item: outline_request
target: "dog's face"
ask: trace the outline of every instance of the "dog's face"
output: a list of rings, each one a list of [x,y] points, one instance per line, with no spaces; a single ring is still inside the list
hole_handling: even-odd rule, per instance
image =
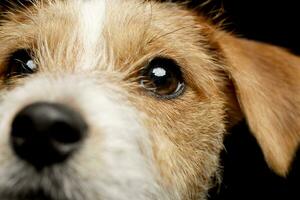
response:
[[[296,124],[300,110],[299,95],[291,95],[293,90],[299,89],[299,70],[292,66],[300,61],[293,56],[276,48],[237,39],[215,28],[199,16],[178,5],[134,0],[65,0],[31,2],[25,7],[10,9],[3,17],[0,27],[1,114],[0,121],[0,198],[4,200],[45,199],[53,200],[152,199],[206,199],[206,192],[219,177],[219,154],[222,149],[222,140],[227,128],[245,116],[264,152],[269,165],[280,174],[286,174],[299,140],[299,128]],[[288,60],[289,69],[280,67],[283,61],[270,62],[254,55],[259,50],[264,50],[266,58],[280,57]],[[274,98],[273,92],[287,96]],[[274,68],[274,72],[269,72],[269,66]],[[270,86],[278,86],[273,91]],[[278,85],[278,79],[284,83]],[[285,109],[292,109],[288,114]]]

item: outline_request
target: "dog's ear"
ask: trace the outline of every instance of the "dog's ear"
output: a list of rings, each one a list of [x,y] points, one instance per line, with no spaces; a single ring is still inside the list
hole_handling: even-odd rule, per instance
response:
[[[280,48],[261,43],[238,38],[225,34],[220,40],[220,45],[224,52],[227,63],[225,70],[232,81],[235,89],[238,102],[240,109],[245,117],[264,154],[266,160],[268,164],[274,171],[283,176],[287,175],[288,172],[300,142],[300,58]]]

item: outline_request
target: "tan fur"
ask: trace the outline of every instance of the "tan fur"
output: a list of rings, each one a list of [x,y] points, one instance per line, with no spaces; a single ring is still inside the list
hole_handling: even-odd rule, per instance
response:
[[[0,68],[3,75],[10,54],[20,48],[33,49],[40,69],[39,73],[56,78],[56,74],[79,74],[89,76],[103,76],[117,87],[126,90],[129,103],[143,114],[143,124],[149,130],[155,164],[159,172],[157,179],[160,185],[171,195],[170,199],[184,199],[188,200],[205,199],[208,190],[214,183],[214,179],[219,177],[219,153],[223,148],[222,141],[228,127],[232,126],[245,116],[254,135],[258,141],[271,168],[281,175],[286,175],[300,141],[300,59],[282,49],[264,44],[237,38],[213,26],[202,17],[178,5],[167,3],[144,2],[132,0],[114,1],[108,5],[108,13],[103,32],[105,43],[100,39],[97,50],[97,67],[87,71],[77,69],[78,59],[84,52],[82,39],[78,37],[79,31],[75,15],[77,10],[72,5],[72,1],[55,1],[40,4],[8,14],[4,18],[0,28]],[[138,84],[139,70],[152,58],[158,55],[167,56],[177,61],[181,66],[187,86],[185,93],[176,99],[168,100],[157,99],[147,94]],[[24,85],[29,79],[15,80]],[[7,87],[3,82],[3,96]]]
[[[295,153],[299,145],[300,137],[300,129],[299,125],[300,113],[300,95],[299,91],[300,87],[300,59],[288,52],[282,49],[265,44],[236,38],[226,35],[220,37],[220,42],[226,55],[229,65],[226,69],[229,73],[233,81],[236,88],[240,105],[256,138],[261,146],[268,164],[278,173],[282,175],[287,174]]]

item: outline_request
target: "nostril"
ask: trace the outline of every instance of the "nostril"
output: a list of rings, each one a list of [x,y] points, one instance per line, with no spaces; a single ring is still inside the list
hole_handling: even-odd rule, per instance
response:
[[[11,136],[11,141],[12,147],[17,156],[31,164],[38,169],[41,169],[47,166],[63,162],[79,148],[87,131],[87,126],[82,116],[77,112],[66,106],[60,104],[40,103],[36,103],[26,107],[17,114],[12,123]]]

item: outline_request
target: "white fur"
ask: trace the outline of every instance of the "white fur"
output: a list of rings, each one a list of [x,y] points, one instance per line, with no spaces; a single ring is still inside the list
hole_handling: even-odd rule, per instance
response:
[[[79,24],[79,28],[76,30],[80,36],[81,40],[79,40],[83,42],[83,53],[81,62],[78,63],[78,69],[82,69],[84,70],[91,69],[95,68],[99,59],[102,55],[97,55],[99,48],[103,48],[105,46],[104,42],[102,35],[103,30],[106,16],[106,8],[107,0],[83,0],[78,2],[78,6],[79,12],[78,18]]]
[[[168,199],[155,178],[159,177],[153,163],[151,146],[148,133],[140,121],[142,116],[127,102],[125,93],[116,86],[110,84],[105,80],[97,80],[96,77],[76,76],[71,76],[53,80],[48,77],[44,76],[31,80],[24,86],[6,95],[0,108],[1,113],[7,113],[1,115],[0,126],[2,131],[0,135],[0,194],[1,200],[19,200],[8,195],[41,188],[58,200],[129,200]],[[23,106],[38,101],[43,101],[64,103],[81,111],[90,126],[88,136],[81,150],[65,165],[55,167],[39,174],[29,165],[17,159],[10,149],[8,140],[11,121],[16,112]],[[59,181],[59,185],[52,184]]]

